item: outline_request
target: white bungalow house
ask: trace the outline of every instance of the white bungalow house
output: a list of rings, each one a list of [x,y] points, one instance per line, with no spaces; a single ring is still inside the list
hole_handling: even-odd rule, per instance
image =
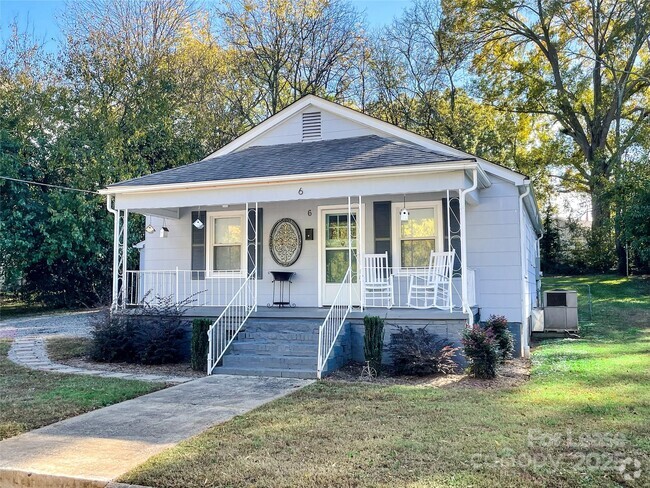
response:
[[[462,327],[493,314],[505,315],[516,333],[518,354],[527,355],[531,311],[538,303],[540,217],[527,176],[315,96],[306,96],[225,146],[196,163],[110,185],[102,191],[115,218],[115,245],[113,279],[113,309],[138,306],[146,296],[172,296],[178,303],[191,296],[191,315],[215,317],[211,330],[208,373],[259,374],[318,377],[350,358],[363,360],[362,317],[367,314],[384,316],[389,323],[429,324],[433,332],[458,343]],[[129,215],[144,214],[147,228],[138,270],[127,268],[127,245]]]

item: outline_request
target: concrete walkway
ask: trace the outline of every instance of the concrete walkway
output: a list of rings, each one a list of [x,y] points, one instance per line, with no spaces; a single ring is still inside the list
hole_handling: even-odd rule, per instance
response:
[[[111,481],[147,460],[148,458],[213,425],[224,422],[272,400],[281,397],[309,384],[310,380],[219,375],[202,378],[65,420],[0,442],[0,488],[17,486],[24,487],[105,487]]]
[[[115,378],[175,384],[185,383],[194,379],[190,377],[161,375],[148,374],[144,373],[131,373],[117,372],[98,369],[83,368],[75,367],[53,362],[49,358],[45,346],[45,342],[48,336],[28,336],[14,340],[8,356],[10,360],[22,366],[37,370],[71,374],[78,374],[95,376],[107,378]]]

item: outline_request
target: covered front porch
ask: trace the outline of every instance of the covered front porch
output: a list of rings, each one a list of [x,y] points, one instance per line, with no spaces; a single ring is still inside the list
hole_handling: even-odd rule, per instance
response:
[[[400,315],[403,320],[474,322],[477,305],[475,271],[466,265],[467,206],[478,204],[479,173],[475,167],[460,167],[452,171],[403,172],[399,175],[381,174],[325,182],[318,179],[295,183],[279,182],[228,185],[217,191],[201,187],[169,190],[155,187],[136,192],[116,192],[115,199],[108,198],[108,207],[115,217],[115,244],[112,309],[125,309],[163,298],[188,309],[187,315],[217,317],[210,331],[209,373],[213,371],[249,317],[288,318],[302,314],[321,322],[318,332],[318,377],[326,367],[344,323],[367,314]],[[147,228],[145,239],[134,247],[129,244],[129,215],[144,214]],[[433,256],[445,256],[445,282],[438,281],[440,266]],[[388,284],[377,289],[376,280]],[[128,254],[140,253],[138,261]],[[136,260],[140,266],[127,266]]]
[[[160,297],[191,309],[191,313],[212,316],[228,305],[237,292],[250,280],[253,284],[256,308],[276,308],[280,314],[294,307],[328,310],[334,302],[345,280],[349,289],[342,300],[361,312],[368,308],[422,310],[431,317],[436,310],[469,314],[469,307],[477,305],[474,270],[463,265],[463,237],[459,190],[426,194],[359,196],[337,199],[272,202],[179,208],[174,216],[152,209],[142,209],[119,212],[121,235],[116,245],[121,248],[121,264],[114,276],[114,308],[136,307]],[[413,295],[413,285],[425,282],[431,273],[430,252],[445,253],[454,252],[448,290],[449,300],[421,299]],[[128,218],[135,212],[144,214],[150,232],[134,248],[123,244],[128,237]],[[392,286],[379,294],[366,284],[376,270],[370,268],[369,256],[386,256],[381,261],[381,273]],[[408,214],[407,219],[401,220],[405,210]]]

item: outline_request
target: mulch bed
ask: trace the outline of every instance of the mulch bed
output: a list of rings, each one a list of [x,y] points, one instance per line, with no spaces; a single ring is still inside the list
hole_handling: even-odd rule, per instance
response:
[[[58,363],[80,368],[123,373],[136,374],[144,374],[198,378],[206,376],[206,372],[194,371],[189,362],[160,365],[143,365],[128,363],[110,363],[96,362],[86,358],[74,358],[72,359],[55,361]]]
[[[383,371],[381,376],[371,379],[361,376],[363,364],[359,363],[351,363],[328,376],[325,381],[342,382],[361,382],[382,385],[400,385],[442,388],[506,389],[518,386],[526,382],[530,377],[530,360],[518,358],[506,362],[499,368],[496,378],[490,380],[476,379],[465,374],[435,375],[419,377],[415,376],[397,376],[391,370]]]

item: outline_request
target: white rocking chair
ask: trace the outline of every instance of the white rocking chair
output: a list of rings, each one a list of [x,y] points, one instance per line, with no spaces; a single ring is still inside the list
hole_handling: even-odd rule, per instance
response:
[[[453,310],[452,295],[452,286],[453,266],[455,254],[454,251],[446,252],[436,252],[432,251],[430,255],[429,266],[425,276],[411,275],[408,297],[408,306],[414,308],[421,309],[436,308]]]
[[[390,309],[393,305],[393,277],[388,266],[388,253],[382,254],[365,254],[363,261],[363,291],[362,289],[364,306],[369,307],[376,306],[385,307]]]

